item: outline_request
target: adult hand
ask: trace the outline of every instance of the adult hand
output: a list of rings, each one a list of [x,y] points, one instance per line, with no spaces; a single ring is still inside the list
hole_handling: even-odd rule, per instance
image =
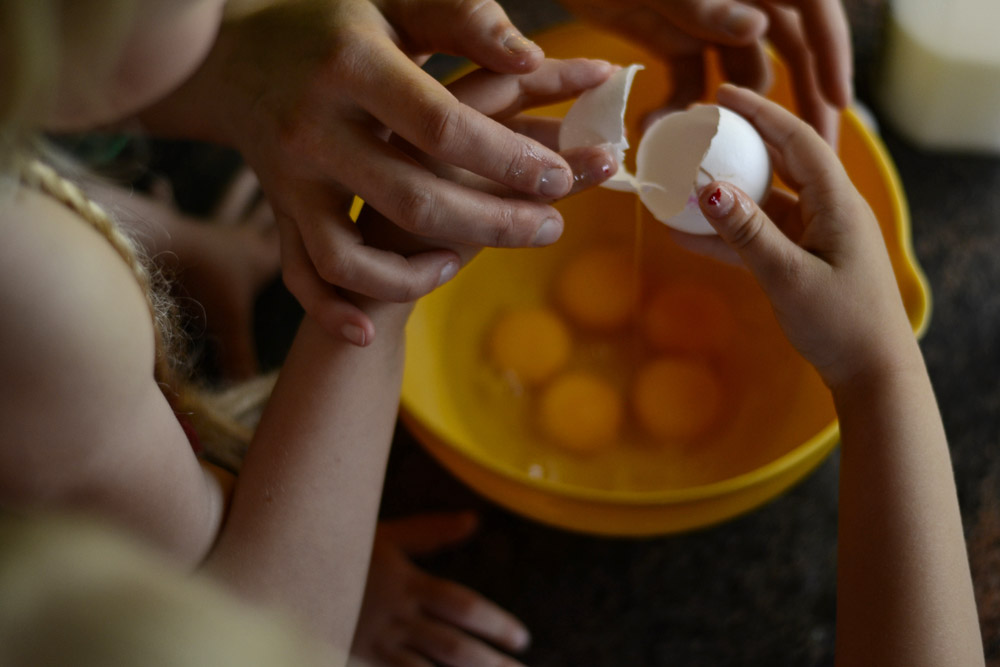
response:
[[[766,89],[771,79],[771,71],[763,41],[768,39],[788,65],[799,112],[832,146],[836,144],[839,126],[838,110],[847,106],[852,100],[852,62],[848,22],[840,0],[560,0],[572,11],[582,18],[613,29],[643,46],[669,64],[672,77],[672,91],[668,106],[682,109],[704,96],[705,70],[704,53],[713,46],[718,52],[725,75],[735,83],[761,91]]]
[[[284,280],[303,306],[326,329],[364,346],[375,333],[367,316],[337,293],[337,287],[383,300],[406,301],[421,296],[440,282],[451,256],[433,252],[408,257],[366,246],[347,213],[355,193],[401,228],[426,236],[479,245],[518,247],[549,244],[558,238],[562,218],[547,202],[529,198],[492,198],[436,176],[385,141],[390,129],[427,154],[525,194],[548,200],[565,195],[572,186],[572,172],[564,159],[552,150],[464,105],[417,65],[427,53],[444,52],[466,56],[492,71],[521,74],[538,68],[544,56],[539,48],[520,35],[494,0],[474,3],[457,0],[289,0],[227,20],[202,68],[179,90],[142,115],[153,130],[218,141],[238,147],[259,177],[282,232]],[[305,247],[306,254],[284,250],[290,245]]]
[[[409,557],[431,554],[462,542],[470,537],[476,526],[476,517],[468,513],[421,515],[400,520],[381,522],[376,535],[364,599],[351,653],[365,660],[364,664],[381,667],[406,667],[429,664],[445,664],[454,667],[474,667],[480,665],[500,665],[515,667],[520,664],[499,650],[518,652],[528,647],[529,635],[523,624],[510,614],[474,591],[457,583],[430,575],[413,565]]]
[[[912,363],[923,364],[902,301],[878,222],[867,203],[857,191],[834,153],[815,131],[784,108],[747,90],[724,85],[719,92],[718,101],[749,119],[772,150],[777,173],[798,195],[775,189],[770,196],[765,214],[748,195],[729,183],[713,182],[700,191],[700,207],[720,236],[713,241],[735,250],[756,278],[773,305],[778,321],[792,344],[815,367],[831,390],[862,374],[883,371],[895,372]]]

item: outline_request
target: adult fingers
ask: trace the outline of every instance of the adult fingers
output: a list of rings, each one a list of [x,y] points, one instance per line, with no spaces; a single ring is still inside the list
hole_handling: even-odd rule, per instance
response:
[[[485,69],[479,69],[461,78],[449,85],[448,89],[458,101],[490,117],[501,120],[511,117],[526,109],[568,100],[605,81],[617,68],[606,61],[577,58],[564,60],[546,59],[536,71],[522,75],[510,75],[498,74]]]
[[[759,42],[755,42],[747,46],[731,47],[722,47],[718,49],[723,70],[728,80],[738,85],[750,88],[760,92],[766,92],[770,87],[773,79],[773,75],[767,53]]]
[[[771,6],[768,11],[772,18],[771,40],[778,52],[782,54],[787,65],[792,82],[792,89],[800,115],[816,129],[832,146],[836,146],[839,130],[839,110],[828,101],[821,89],[817,69],[818,56],[803,30],[801,15],[792,9]]]
[[[420,585],[420,594],[421,604],[426,613],[507,650],[516,652],[524,650],[530,642],[530,635],[525,627],[516,617],[474,591],[455,582],[427,575]]]
[[[849,23],[841,0],[790,0],[798,7],[808,42],[811,46],[816,58],[816,71],[818,79],[827,99],[837,107],[844,108],[850,104],[853,98],[853,67]]]
[[[333,173],[345,174],[344,183],[375,209],[397,225],[419,236],[471,245],[499,247],[525,247],[549,245],[562,234],[563,220],[554,208],[541,202],[493,196],[438,177],[394,146],[362,132],[342,133],[337,154],[328,156]],[[571,177],[563,195],[572,188],[572,171],[567,163],[566,168]]]
[[[747,3],[730,0],[671,0],[658,3],[659,12],[690,34],[707,41],[724,45],[736,46],[747,45],[763,37],[768,25],[767,16],[757,8]]]
[[[417,66],[385,36],[380,35],[360,41],[360,46],[342,49],[332,68],[332,84],[344,88],[354,101],[383,124],[426,153],[524,193],[553,198],[564,196],[571,186],[572,177],[567,165],[556,153],[526,137],[517,135],[500,123],[461,103],[438,82]]]
[[[598,146],[572,148],[561,152],[573,174],[573,186],[567,196],[602,183],[616,173],[618,166],[613,155],[605,148]],[[479,177],[469,172],[427,157],[401,139],[394,138],[393,145],[414,159],[437,176],[469,188],[476,192],[500,198],[516,199],[523,196],[494,182]],[[514,124],[521,131],[554,143],[558,142],[558,120],[525,116],[518,119]],[[439,246],[441,241],[428,238],[414,246],[422,249]],[[468,255],[462,244],[447,244],[464,258]],[[378,226],[385,227],[384,217]],[[554,127],[549,121],[555,121]]]
[[[531,71],[540,64],[544,56],[542,49],[526,37],[515,27],[499,4],[491,0],[383,0],[380,4],[382,12],[399,33],[409,50],[417,52],[439,52],[468,57],[472,61],[493,71],[515,73]]]
[[[426,555],[458,544],[468,539],[478,526],[478,517],[472,512],[429,513],[379,522],[378,535],[392,542],[404,552],[411,555]]]
[[[559,133],[563,119],[522,114],[504,121],[505,125],[514,131],[529,136],[552,149],[558,149]]]

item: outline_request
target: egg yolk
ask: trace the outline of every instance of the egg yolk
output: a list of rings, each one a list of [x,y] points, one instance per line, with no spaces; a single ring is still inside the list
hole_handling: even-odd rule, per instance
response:
[[[641,310],[641,329],[645,339],[655,350],[688,353],[708,353],[717,352],[729,346],[736,333],[737,325],[730,308],[719,291],[709,286],[691,281],[675,281],[658,287]]]
[[[554,287],[554,301],[572,321],[584,328],[606,330],[619,328],[626,324],[634,312],[634,298],[636,291],[634,263],[630,252],[616,248],[599,248],[585,251],[573,258],[556,277]]]
[[[538,415],[541,430],[552,441],[569,449],[581,452],[591,452],[613,442],[619,430],[623,411],[621,398],[612,386],[601,378],[586,372],[571,372],[558,377],[545,389],[540,398]]]
[[[632,390],[632,408],[638,421],[648,434],[658,439],[671,440],[689,440],[703,434],[716,422],[722,403],[722,388],[716,376],[708,366],[701,362],[677,357],[663,357],[648,362],[637,371]]]
[[[570,333],[562,320],[552,309],[541,306],[508,311],[498,320],[489,339],[488,352],[493,365],[499,370],[513,373],[520,382],[530,385],[544,381],[563,368],[570,356],[572,343]]]

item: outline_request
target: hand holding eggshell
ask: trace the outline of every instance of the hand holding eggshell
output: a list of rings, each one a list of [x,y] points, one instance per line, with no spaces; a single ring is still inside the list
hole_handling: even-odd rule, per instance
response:
[[[862,373],[896,372],[913,364],[923,364],[900,294],[879,225],[867,203],[857,191],[834,152],[813,129],[782,107],[747,90],[724,85],[717,94],[720,101],[748,118],[773,150],[778,174],[798,195],[775,190],[768,205],[771,217],[739,189],[721,181],[708,184],[700,193],[700,206],[725,244],[735,250],[768,296],[785,335],[805,359],[815,367],[831,390]]]
[[[743,118],[727,109],[712,105],[697,105],[688,110],[663,116],[648,127],[638,145],[635,175],[629,174],[622,164],[628,143],[625,138],[624,115],[632,79],[641,66],[632,65],[618,71],[603,84],[584,93],[565,116],[560,133],[560,149],[589,145],[610,145],[619,163],[618,173],[602,186],[635,192],[654,218],[680,231],[692,234],[715,234],[714,230],[699,210],[697,193],[707,183],[718,180],[732,182],[760,203],[768,194],[771,181],[771,165],[766,146],[752,126]]]

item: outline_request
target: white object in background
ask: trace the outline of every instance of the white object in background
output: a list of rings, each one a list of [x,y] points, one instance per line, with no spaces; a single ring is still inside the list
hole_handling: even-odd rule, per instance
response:
[[[1000,0],[892,0],[889,14],[886,47],[881,79],[877,88],[880,106],[896,128],[915,143],[925,148],[965,150],[1000,153],[1000,6]]]

